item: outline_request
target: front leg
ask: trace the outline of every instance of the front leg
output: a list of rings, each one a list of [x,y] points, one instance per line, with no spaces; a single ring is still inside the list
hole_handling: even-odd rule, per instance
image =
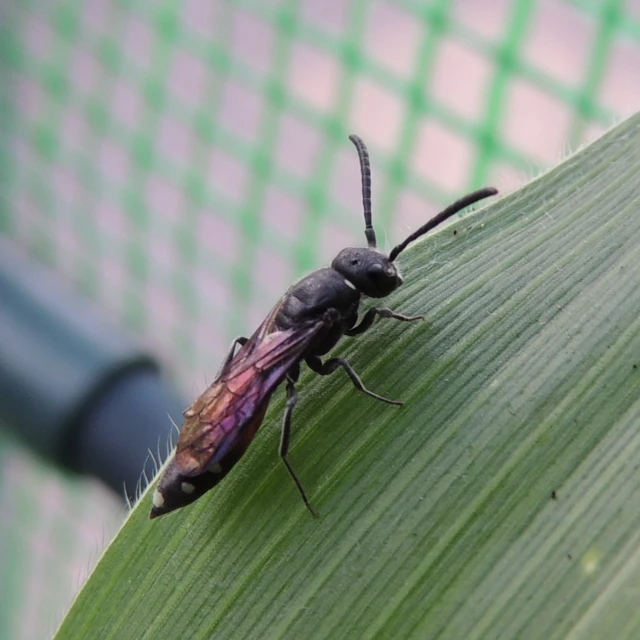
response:
[[[405,322],[412,322],[420,320],[424,320],[424,316],[406,316],[395,312],[387,308],[377,308],[373,307],[367,311],[358,325],[353,327],[349,330],[345,331],[345,335],[350,336],[354,336],[363,333],[371,327],[375,319],[376,315],[382,318],[391,318]]]
[[[343,368],[351,380],[356,389],[371,397],[389,404],[399,406],[403,406],[404,402],[396,401],[386,398],[366,389],[356,372],[352,369],[348,362],[342,358],[331,358],[323,363],[318,356],[309,356],[304,360],[312,370],[320,375],[326,376],[331,374],[339,367]]]

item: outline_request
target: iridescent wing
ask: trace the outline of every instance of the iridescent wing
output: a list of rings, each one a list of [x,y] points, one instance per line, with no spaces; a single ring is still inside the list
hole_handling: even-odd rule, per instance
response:
[[[176,449],[175,460],[176,470],[184,476],[196,476],[208,470],[213,470],[240,441],[245,441],[244,450],[259,426],[255,417],[264,413],[272,393],[285,378],[287,373],[325,326],[322,321],[313,321],[299,327],[283,330],[275,329],[274,320],[281,305],[277,305],[249,340],[222,369],[217,378],[184,414],[185,420]],[[245,433],[250,424],[252,434]]]

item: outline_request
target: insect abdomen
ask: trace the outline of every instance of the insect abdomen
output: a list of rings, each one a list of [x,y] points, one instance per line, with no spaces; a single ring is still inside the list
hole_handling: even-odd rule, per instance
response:
[[[181,474],[177,468],[175,456],[171,459],[160,480],[154,492],[152,509],[150,515],[152,519],[188,505],[195,501],[218,484],[229,473],[244,454],[255,435],[263,420],[270,399],[268,396],[257,409],[251,421],[245,426],[234,445],[222,459],[212,464],[206,471],[195,476]]]

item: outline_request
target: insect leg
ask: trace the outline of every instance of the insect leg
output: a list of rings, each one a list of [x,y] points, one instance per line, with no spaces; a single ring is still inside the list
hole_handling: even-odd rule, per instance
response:
[[[248,338],[240,336],[234,339],[226,357],[217,374],[216,375],[217,379],[226,369],[233,359],[235,355],[236,345],[244,346],[248,342]]]
[[[347,361],[342,358],[333,358],[329,359],[323,363],[318,356],[308,356],[305,360],[309,367],[315,372],[323,376],[332,374],[339,366],[343,368],[351,380],[356,389],[369,396],[378,400],[397,406],[403,406],[403,402],[389,399],[379,395],[367,389],[362,382],[357,374],[352,368]]]
[[[285,465],[312,517],[317,518],[317,513],[311,505],[301,482],[287,458],[290,442],[291,424],[292,414],[298,398],[295,386],[299,373],[299,368],[296,366],[296,370],[287,377],[287,388],[286,386],[287,399],[283,423],[279,450],[279,454]]]
[[[349,330],[345,331],[345,335],[350,336],[354,336],[363,333],[371,327],[377,315],[383,318],[391,318],[405,322],[412,322],[420,320],[424,320],[424,316],[406,316],[395,312],[386,308],[372,308],[367,311],[358,325],[353,327]]]

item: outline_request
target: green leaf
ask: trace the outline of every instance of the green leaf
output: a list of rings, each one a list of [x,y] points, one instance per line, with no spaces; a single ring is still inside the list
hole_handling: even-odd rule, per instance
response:
[[[336,351],[348,358],[370,389],[407,402],[401,410],[359,395],[341,372],[328,378],[306,375],[299,386],[301,401],[294,415],[291,459],[321,517],[311,519],[276,454],[283,404],[280,391],[253,446],[221,486],[190,507],[154,521],[147,520],[151,499],[147,492],[104,555],[63,622],[56,638],[170,639],[249,638],[640,638],[640,285],[640,117],[636,116],[527,186],[417,244],[400,258],[407,283],[385,302],[407,314],[425,313],[428,321],[412,326],[384,319],[362,337],[344,340]]]

